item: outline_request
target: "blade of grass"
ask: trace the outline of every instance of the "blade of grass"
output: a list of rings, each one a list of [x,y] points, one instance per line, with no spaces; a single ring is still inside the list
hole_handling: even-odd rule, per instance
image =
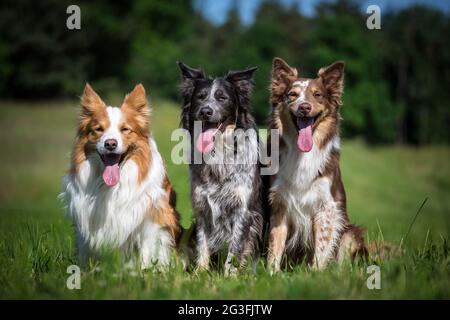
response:
[[[424,206],[428,200],[428,197],[426,197],[417,211],[412,221],[404,238],[404,242],[403,240],[402,243],[405,242],[406,244],[407,237],[408,237],[413,226],[418,216],[422,210]]]

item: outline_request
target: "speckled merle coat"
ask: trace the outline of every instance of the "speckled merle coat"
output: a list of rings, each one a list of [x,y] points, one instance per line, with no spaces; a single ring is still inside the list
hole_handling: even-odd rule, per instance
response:
[[[196,255],[196,265],[201,268],[209,268],[210,257],[225,247],[229,250],[224,270],[226,274],[236,271],[236,267],[244,267],[248,260],[254,260],[258,256],[264,223],[262,197],[263,188],[258,161],[259,143],[254,119],[250,113],[250,95],[253,83],[252,77],[256,68],[229,73],[224,77],[211,78],[201,70],[191,68],[180,62],[178,62],[183,78],[181,89],[183,99],[182,126],[191,133],[191,159],[190,170],[192,203],[195,216],[194,243]],[[208,163],[194,164],[195,146],[194,121],[202,121],[203,128],[218,127],[224,134],[215,141],[215,148]],[[245,151],[239,164],[223,164],[224,154],[217,145],[232,147],[227,142],[227,135],[239,132],[235,129],[253,130],[253,138],[246,139]]]

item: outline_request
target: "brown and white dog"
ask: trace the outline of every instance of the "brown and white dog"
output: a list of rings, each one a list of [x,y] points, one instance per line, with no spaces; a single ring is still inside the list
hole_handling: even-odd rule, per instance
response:
[[[125,98],[120,108],[107,106],[87,83],[81,101],[81,109],[77,135],[72,157],[71,169],[63,181],[63,192],[61,196],[67,206],[67,210],[76,228],[77,246],[80,263],[84,265],[89,257],[104,247],[119,248],[127,252],[137,249],[141,267],[146,268],[153,265],[165,266],[169,264],[171,250],[176,244],[181,231],[178,214],[175,208],[175,194],[168,179],[163,161],[149,130],[150,124],[150,113],[144,87],[139,84]]]
[[[291,262],[298,262],[304,259],[316,269],[323,269],[331,259],[342,261],[348,251],[354,259],[358,256],[366,257],[367,253],[361,228],[351,224],[346,212],[346,197],[339,167],[340,149],[339,126],[340,119],[339,110],[343,90],[344,62],[337,62],[318,71],[318,78],[312,79],[300,77],[296,69],[291,67],[280,58],[275,58],[273,62],[271,86],[271,101],[272,105],[271,128],[280,130],[280,168],[276,175],[272,176],[269,199],[271,207],[268,263],[272,271],[279,271],[284,253]]]

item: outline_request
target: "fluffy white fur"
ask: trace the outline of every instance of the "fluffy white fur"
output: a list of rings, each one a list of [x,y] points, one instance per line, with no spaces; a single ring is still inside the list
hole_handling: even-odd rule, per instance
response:
[[[138,167],[133,161],[129,160],[121,164],[120,175],[120,182],[113,187],[107,187],[102,180],[103,163],[97,153],[91,154],[87,160],[83,162],[78,173],[65,176],[63,180],[63,191],[60,196],[66,205],[68,214],[72,219],[76,229],[77,245],[80,263],[86,263],[89,256],[104,247],[120,248],[127,252],[133,249],[138,249],[141,267],[146,268],[154,264],[166,267],[169,262],[171,248],[174,244],[169,232],[151,221],[148,214],[149,210],[162,206],[161,200],[166,192],[162,187],[165,171],[162,159],[152,138],[149,141],[152,157],[152,161],[147,176],[142,182],[138,184]]]

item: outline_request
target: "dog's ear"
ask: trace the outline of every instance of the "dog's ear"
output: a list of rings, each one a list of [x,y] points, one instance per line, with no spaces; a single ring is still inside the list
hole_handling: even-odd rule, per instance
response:
[[[329,98],[331,103],[337,106],[342,105],[342,98],[344,83],[344,67],[345,65],[343,61],[338,61],[327,67],[321,68],[318,73],[318,75],[321,79],[324,86],[327,91]]]
[[[84,133],[88,130],[88,127],[91,120],[91,117],[95,114],[99,115],[106,112],[106,105],[103,101],[99,96],[87,82],[80,100],[81,108],[79,119],[78,128],[79,134]]]
[[[179,67],[184,80],[188,79],[192,79],[194,80],[198,79],[205,78],[205,74],[201,69],[197,69],[190,67],[182,62],[181,61],[177,61],[177,64]]]
[[[136,120],[138,124],[138,126],[142,129],[144,133],[148,131],[150,120],[150,111],[147,98],[145,89],[142,84],[138,84],[130,93],[126,95],[123,102],[121,107],[122,111],[127,112],[131,112]]]
[[[272,64],[272,76],[276,78],[283,74],[285,74],[289,76],[297,77],[298,73],[297,69],[290,66],[282,59],[278,57],[275,57]]]
[[[259,67],[253,67],[248,69],[240,71],[229,71],[225,78],[226,78],[226,80],[235,83],[233,82],[246,81],[251,81],[255,72],[258,68]]]
[[[245,70],[239,71],[229,71],[227,75],[226,74],[225,79],[234,85],[237,90],[244,93],[249,92],[250,92],[253,85],[253,76],[255,72],[258,68],[257,67],[253,67]]]
[[[289,82],[293,81],[294,79],[298,77],[298,73],[297,69],[290,66],[282,59],[276,56],[273,61],[272,66],[272,70],[271,87],[272,95],[276,97],[280,96],[284,94],[288,86]]]
[[[99,96],[87,82],[86,84],[81,99],[81,108],[82,106],[81,115],[84,116],[91,116],[95,111],[100,110],[106,108],[106,105]]]
[[[204,72],[200,69],[194,69],[179,61],[177,61],[177,63],[180,69],[183,79],[183,81],[180,87],[183,98],[185,101],[185,105],[187,100],[190,100],[190,98],[194,90],[195,85],[195,81],[197,80],[206,78],[206,76]]]
[[[244,108],[248,108],[250,105],[250,96],[254,83],[253,78],[255,71],[259,68],[253,67],[248,69],[239,71],[229,71],[227,75],[225,76],[225,80],[231,83],[235,89],[237,93],[239,101],[239,105]]]
[[[180,86],[180,90],[183,100],[183,107],[181,115],[181,121],[183,128],[187,129],[189,125],[189,111],[191,102],[191,98],[195,88],[195,84],[196,80],[205,79],[207,75],[200,69],[194,69],[179,61],[177,61],[177,64],[180,69],[183,79],[183,80]]]

